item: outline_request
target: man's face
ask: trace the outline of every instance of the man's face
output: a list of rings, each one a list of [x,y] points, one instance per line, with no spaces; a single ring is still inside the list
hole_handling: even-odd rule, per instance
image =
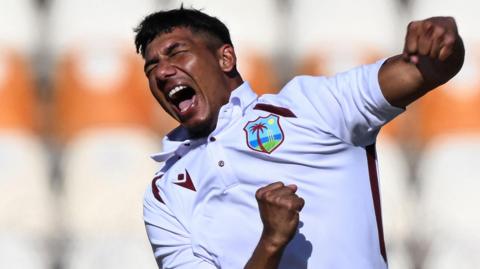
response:
[[[223,54],[225,45],[217,49],[209,48],[206,34],[194,33],[187,28],[179,27],[168,33],[161,34],[148,44],[145,55],[145,73],[148,78],[150,90],[165,111],[177,120],[193,134],[197,136],[206,136],[215,128],[220,108],[228,102],[231,90],[228,86],[225,71],[225,59]]]

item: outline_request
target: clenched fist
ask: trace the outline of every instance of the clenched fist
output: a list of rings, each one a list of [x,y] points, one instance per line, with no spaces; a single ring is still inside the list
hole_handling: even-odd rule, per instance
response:
[[[405,107],[425,94],[429,91],[445,83],[460,71],[464,61],[465,52],[462,39],[459,35],[455,20],[451,17],[434,17],[423,20],[413,21],[408,25],[403,52],[399,55],[390,57],[381,68],[379,72],[379,81],[382,92],[384,96],[390,104],[399,107]]]
[[[262,239],[268,241],[274,248],[282,248],[293,238],[299,222],[299,213],[302,209],[304,205],[304,199],[300,197],[296,194],[297,189],[297,185],[285,185],[281,182],[277,182],[268,185],[257,190],[256,197],[259,207],[260,214],[264,227],[262,235]]]
[[[460,39],[455,20],[451,17],[434,17],[420,21],[413,21],[408,25],[403,56],[407,60],[413,63],[418,63],[418,56],[424,56],[441,61],[445,61],[452,53],[456,44]]]
[[[408,26],[403,54],[403,58],[408,62],[416,64],[424,79],[424,82],[427,88],[433,88],[446,82],[458,72],[463,64],[464,56],[464,50],[462,40],[458,33],[456,22],[453,17],[434,17],[423,20],[411,22]]]

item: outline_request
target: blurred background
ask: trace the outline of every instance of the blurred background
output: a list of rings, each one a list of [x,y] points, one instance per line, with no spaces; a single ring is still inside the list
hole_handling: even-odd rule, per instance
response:
[[[476,28],[480,22],[476,15],[480,5],[476,0],[246,0],[239,1],[205,0],[192,1],[156,0],[0,0],[0,268],[16,269],[157,268],[144,231],[142,217],[142,196],[158,165],[147,157],[160,150],[161,137],[175,125],[150,95],[142,69],[142,58],[134,53],[133,29],[145,15],[156,10],[192,6],[220,18],[229,26],[238,55],[240,71],[259,94],[275,92],[295,74],[328,75],[401,52],[408,22],[436,15],[455,15],[466,49],[466,61],[462,71],[455,79],[408,108],[406,112],[385,127],[380,134],[378,145],[384,225],[390,269],[419,268],[480,268],[480,204],[480,83],[480,32]]]

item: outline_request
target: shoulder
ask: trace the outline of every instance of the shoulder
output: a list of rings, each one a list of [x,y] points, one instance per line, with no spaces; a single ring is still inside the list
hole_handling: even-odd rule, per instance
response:
[[[286,83],[277,94],[265,94],[259,97],[258,100],[259,103],[265,103],[281,105],[287,105],[295,101],[298,101],[298,98],[305,98],[305,95],[312,91],[319,92],[315,90],[323,88],[328,87],[329,82],[327,77],[321,76],[317,76],[299,75],[301,76],[296,76]]]
[[[287,94],[298,93],[298,91],[308,89],[322,87],[328,85],[328,77],[323,76],[319,76],[299,75],[301,76],[296,76],[286,83],[286,84],[281,90],[278,95],[283,95]]]
[[[329,88],[334,87],[328,77],[320,76],[312,76],[302,75],[300,76],[296,76],[286,83],[284,87],[276,94],[266,94],[259,97],[258,102],[254,107],[254,109],[260,108],[260,110],[265,110],[261,108],[268,108],[267,105],[290,109],[295,114],[303,114],[302,111],[311,115],[313,107],[322,103],[331,101],[331,94]]]

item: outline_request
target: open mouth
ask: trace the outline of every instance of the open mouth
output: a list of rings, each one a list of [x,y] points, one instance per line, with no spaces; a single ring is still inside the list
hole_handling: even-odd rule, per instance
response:
[[[168,97],[173,104],[178,108],[180,112],[184,112],[190,108],[194,103],[196,94],[194,89],[188,86],[184,85],[179,85],[170,90],[168,94]]]

